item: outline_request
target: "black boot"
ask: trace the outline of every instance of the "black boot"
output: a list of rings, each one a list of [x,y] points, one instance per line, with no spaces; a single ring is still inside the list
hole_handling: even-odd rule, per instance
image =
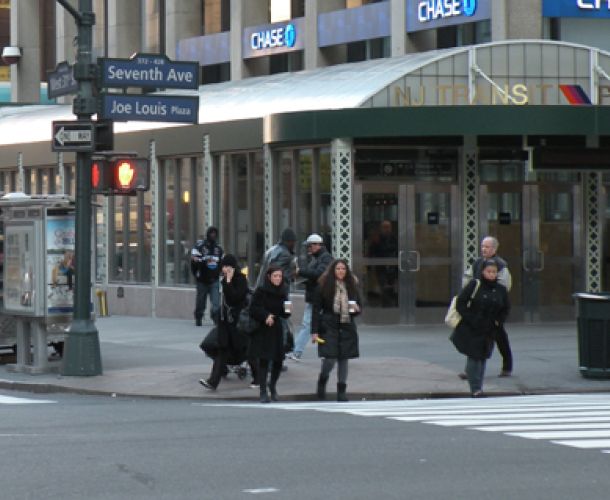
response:
[[[316,390],[317,399],[322,401],[326,399],[326,385],[329,377],[328,376],[324,376],[320,374],[318,379],[317,386],[317,392]]]
[[[271,401],[276,402],[279,400],[277,391],[276,390],[276,381],[271,381],[269,384],[269,389],[270,397]]]
[[[272,368],[269,382],[268,386],[269,388],[271,401],[276,402],[278,401],[278,394],[276,389],[276,385],[280,375],[282,366],[275,362]]]
[[[337,386],[337,401],[342,402],[346,402],[349,400],[348,399],[346,395],[346,383],[338,383]]]
[[[268,403],[270,402],[269,393],[268,395],[266,384],[261,384],[260,387],[260,402],[263,403]]]

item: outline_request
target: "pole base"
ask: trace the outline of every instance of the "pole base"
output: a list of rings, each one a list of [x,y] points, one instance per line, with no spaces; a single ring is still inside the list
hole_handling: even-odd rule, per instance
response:
[[[93,321],[89,320],[74,320],[70,329],[66,336],[64,346],[62,364],[60,374],[66,376],[93,376],[102,374],[102,369],[99,338],[98,332]]]

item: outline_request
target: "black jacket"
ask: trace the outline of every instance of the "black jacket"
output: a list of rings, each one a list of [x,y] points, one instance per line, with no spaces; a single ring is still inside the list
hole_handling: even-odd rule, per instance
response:
[[[318,288],[314,294],[314,298],[312,306],[312,320],[311,333],[317,333],[325,342],[322,344],[318,344],[318,357],[323,358],[342,359],[355,358],[359,357],[359,346],[357,330],[354,318],[358,313],[350,315],[352,320],[348,323],[340,323],[340,316],[333,311],[333,302],[325,299]],[[356,301],[361,308],[361,303],[359,294],[354,295],[348,295],[348,300]]]
[[[314,299],[314,294],[317,288],[319,278],[330,264],[333,260],[333,258],[329,252],[322,246],[317,253],[310,256],[306,263],[304,263],[302,268],[299,269],[299,275],[306,278],[306,284],[305,301],[308,303],[313,303]]]
[[[463,289],[458,296],[456,307],[462,318],[451,337],[458,351],[467,356],[480,360],[488,359],[491,355],[496,334],[505,322],[510,310],[510,304],[506,288],[496,281],[491,282],[481,278],[479,288],[471,301],[471,296],[476,286],[476,280],[472,279]]]
[[[199,283],[210,284],[218,280],[220,273],[220,262],[223,256],[223,249],[217,244],[215,240],[210,240],[209,235],[210,231],[215,228],[210,228],[207,232],[208,237],[204,240],[198,240],[191,251],[191,271]]]
[[[284,282],[276,288],[267,278],[263,284],[255,289],[250,305],[250,315],[260,323],[260,327],[252,334],[248,351],[249,357],[269,360],[280,361],[284,359],[284,339],[282,322],[280,318],[286,318],[291,315],[284,312],[284,302],[288,297],[288,290]],[[276,317],[273,326],[267,326],[265,322],[270,313]]]
[[[244,307],[248,290],[248,284],[247,279],[238,268],[235,273],[230,283],[227,283],[224,278],[221,282],[222,291],[221,289],[222,296],[220,316],[220,320],[218,324],[218,345],[220,349],[228,350],[238,358],[245,359],[248,338],[237,330],[236,325],[239,315],[240,310]]]

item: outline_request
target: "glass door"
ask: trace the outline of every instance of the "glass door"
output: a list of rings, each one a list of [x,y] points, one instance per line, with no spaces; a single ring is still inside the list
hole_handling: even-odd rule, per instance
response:
[[[442,321],[451,295],[451,284],[462,265],[455,265],[459,257],[457,245],[459,224],[452,217],[459,212],[454,205],[457,199],[457,187],[443,184],[423,184],[371,183],[355,184],[354,195],[355,206],[354,217],[356,223],[354,227],[354,267],[361,284],[364,303],[363,320],[368,323],[438,323]]]

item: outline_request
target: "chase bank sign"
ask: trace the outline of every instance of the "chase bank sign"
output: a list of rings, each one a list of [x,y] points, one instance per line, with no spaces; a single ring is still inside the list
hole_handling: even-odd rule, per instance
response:
[[[277,23],[269,25],[251,27],[244,29],[242,48],[244,58],[249,58],[300,50],[304,48],[303,37],[299,35],[303,31],[301,27],[302,22],[302,18],[292,20],[288,23]]]
[[[610,18],[610,0],[543,0],[543,17],[564,17],[597,18]]]
[[[407,18],[406,23],[408,32],[418,31],[422,30],[483,20],[491,18],[491,0],[408,0],[407,9]]]

